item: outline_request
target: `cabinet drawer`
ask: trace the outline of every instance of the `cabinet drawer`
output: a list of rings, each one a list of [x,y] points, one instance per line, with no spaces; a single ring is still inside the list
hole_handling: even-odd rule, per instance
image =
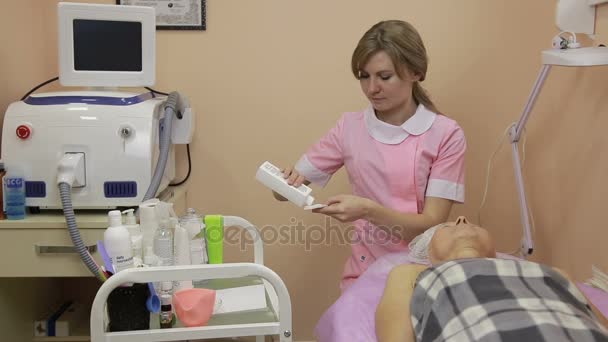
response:
[[[0,250],[5,261],[0,269],[0,277],[56,277],[93,276],[81,260],[78,253],[38,253],[36,246],[67,247],[73,246],[67,229],[1,229],[0,234]],[[98,240],[103,240],[104,229],[81,229],[80,234],[86,246],[96,245]],[[96,262],[101,266],[101,258],[96,250],[92,255]]]

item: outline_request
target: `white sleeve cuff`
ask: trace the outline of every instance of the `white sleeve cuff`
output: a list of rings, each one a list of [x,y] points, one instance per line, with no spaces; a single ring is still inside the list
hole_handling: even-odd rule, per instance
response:
[[[331,178],[331,174],[326,173],[316,168],[309,160],[306,155],[303,155],[298,161],[295,166],[296,171],[301,175],[311,182],[319,186],[324,187],[328,183]]]
[[[436,197],[448,199],[452,200],[457,202],[464,203],[464,198],[465,192],[464,185],[453,182],[448,181],[439,179],[429,179],[425,196],[430,197]]]

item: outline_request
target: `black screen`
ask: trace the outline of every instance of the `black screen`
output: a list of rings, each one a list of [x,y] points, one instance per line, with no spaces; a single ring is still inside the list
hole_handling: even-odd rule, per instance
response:
[[[78,71],[142,71],[142,26],[139,22],[74,19],[73,24],[74,54],[74,68]]]

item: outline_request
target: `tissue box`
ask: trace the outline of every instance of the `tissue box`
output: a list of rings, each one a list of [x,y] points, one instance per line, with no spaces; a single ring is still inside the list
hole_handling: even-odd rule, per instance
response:
[[[216,292],[216,299],[213,314],[219,314],[246,311],[261,310],[267,308],[264,285],[251,285],[253,286],[248,286],[218,290]]]

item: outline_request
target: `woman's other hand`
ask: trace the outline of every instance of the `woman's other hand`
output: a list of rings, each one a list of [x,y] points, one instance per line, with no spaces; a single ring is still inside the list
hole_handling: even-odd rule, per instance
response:
[[[375,203],[367,198],[351,195],[338,195],[328,199],[327,206],[319,209],[314,209],[313,212],[328,215],[342,222],[352,222],[361,219],[365,219],[370,208]]]

